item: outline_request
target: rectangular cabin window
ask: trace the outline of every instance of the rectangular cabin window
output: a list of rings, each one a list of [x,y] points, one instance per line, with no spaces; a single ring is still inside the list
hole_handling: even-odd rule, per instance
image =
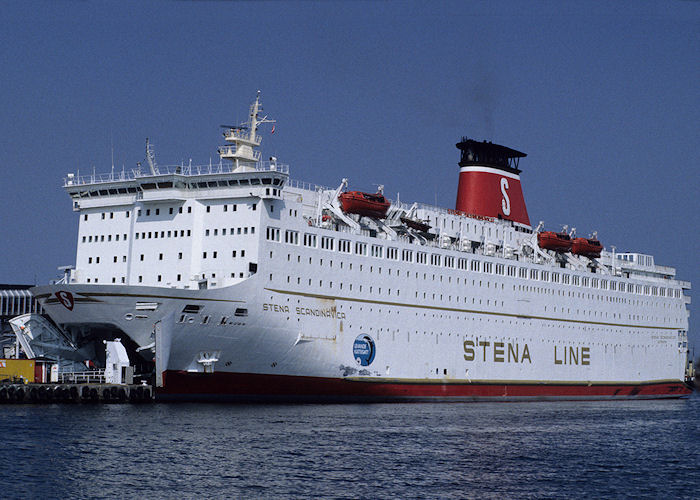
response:
[[[303,238],[303,242],[304,246],[312,248],[316,248],[317,244],[317,235],[309,233],[305,233]]]
[[[371,256],[374,257],[379,258],[383,258],[383,251],[384,247],[380,245],[373,244],[372,246],[371,244]]]
[[[394,247],[387,247],[386,252],[386,258],[390,260],[398,260],[398,248]]]
[[[347,254],[351,253],[351,242],[348,240],[340,239],[338,245],[338,251],[342,253],[347,253]]]
[[[335,241],[332,237],[322,236],[321,239],[321,248],[326,250],[330,250],[330,251],[334,250],[334,241]]]
[[[267,227],[266,234],[266,239],[270,241],[274,241],[279,242],[280,240],[280,230],[279,228],[271,227]],[[239,230],[240,232],[240,227]]]
[[[294,245],[298,245],[299,243],[299,235],[298,231],[290,230],[286,230],[285,233],[285,243]]]

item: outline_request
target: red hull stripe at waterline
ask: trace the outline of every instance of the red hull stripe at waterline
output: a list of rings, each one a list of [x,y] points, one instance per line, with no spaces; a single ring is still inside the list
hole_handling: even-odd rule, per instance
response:
[[[433,381],[389,381],[272,375],[218,372],[214,373],[193,373],[181,371],[165,371],[163,375],[164,387],[158,390],[158,396],[164,399],[297,400],[320,401],[335,401],[458,400],[578,399],[639,398],[676,398],[688,395],[692,391],[681,381],[657,381],[641,383],[612,383],[592,384],[586,383],[488,382],[463,382],[453,381],[445,383]]]

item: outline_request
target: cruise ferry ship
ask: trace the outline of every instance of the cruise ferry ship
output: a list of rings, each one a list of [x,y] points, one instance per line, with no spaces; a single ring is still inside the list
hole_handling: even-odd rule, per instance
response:
[[[290,179],[288,166],[272,158],[262,161],[260,126],[275,122],[262,114],[259,91],[244,125],[225,126],[217,164],[160,167],[147,143],[146,160],[131,172],[84,176],[68,174],[63,184],[80,219],[76,260],[59,283],[32,289],[48,316],[75,347],[94,354],[93,363],[100,364],[101,341],[120,338],[138,372],[152,375],[161,399],[256,401],[373,401],[575,399],[683,397],[688,394],[688,282],[676,279],[674,268],[658,265],[650,254],[606,251],[596,237],[579,238],[570,230],[548,231],[531,225],[522,191],[520,161],[527,155],[505,146],[464,138],[459,141],[458,191],[455,209],[388,200],[382,192],[364,192],[362,183],[339,178],[338,188],[328,188]]]

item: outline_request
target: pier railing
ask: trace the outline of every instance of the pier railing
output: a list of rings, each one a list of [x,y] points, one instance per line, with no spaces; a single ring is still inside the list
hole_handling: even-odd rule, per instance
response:
[[[58,383],[106,383],[104,370],[92,370],[94,371],[74,372],[62,372],[58,374]]]

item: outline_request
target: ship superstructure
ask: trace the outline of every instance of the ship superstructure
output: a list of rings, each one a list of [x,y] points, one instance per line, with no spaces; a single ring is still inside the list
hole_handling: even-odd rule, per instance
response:
[[[259,125],[273,121],[261,116],[259,93],[245,125],[226,127],[218,164],[159,167],[149,145],[147,151],[148,169],[98,176],[67,176],[64,185],[80,218],[76,264],[61,284],[34,289],[45,310],[75,345],[122,337],[131,356],[154,373],[160,396],[190,398],[345,400],[618,397],[677,397],[689,393],[684,383],[687,365],[688,298],[683,292],[691,284],[676,279],[674,268],[656,265],[652,256],[636,253],[576,253],[537,242],[542,225],[532,230],[520,184],[519,160],[527,155],[500,145],[464,138],[456,145],[461,152],[459,186],[455,210],[388,200],[384,195],[349,191],[347,178],[335,189],[290,180],[288,166],[273,159],[261,162]]]

